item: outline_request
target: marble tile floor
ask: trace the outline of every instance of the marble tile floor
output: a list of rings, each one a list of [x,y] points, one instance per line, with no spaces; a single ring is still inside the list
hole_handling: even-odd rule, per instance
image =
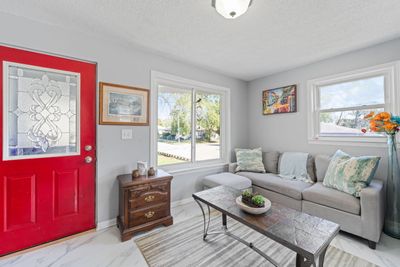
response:
[[[138,267],[147,266],[146,262],[140,251],[133,240],[128,241],[121,243],[118,230],[115,226],[106,229],[85,235],[43,248],[13,257],[0,258],[0,267],[7,266],[27,267],[62,266],[69,266],[86,267],[97,266],[101,267],[106,266],[121,266]],[[394,239],[387,236],[383,235],[375,251],[368,248],[366,241],[351,235],[345,233],[341,233],[333,240],[332,245],[354,255],[358,256],[383,267],[389,267],[400,266],[400,240]],[[178,205],[172,208],[172,212],[174,217],[174,224],[202,213],[195,202],[191,202]],[[135,239],[146,234],[142,234],[135,237]],[[152,230],[159,231],[162,227]]]

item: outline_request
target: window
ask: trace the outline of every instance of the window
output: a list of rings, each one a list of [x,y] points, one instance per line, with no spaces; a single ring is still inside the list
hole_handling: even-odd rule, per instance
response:
[[[373,77],[361,79],[340,83],[318,87],[319,91],[319,136],[350,136],[354,135],[358,136],[362,134],[361,129],[368,126],[368,122],[363,119],[365,115],[371,112],[379,112],[383,111],[385,107],[384,80],[384,76]]]
[[[395,104],[397,96],[394,88],[396,69],[396,63],[392,63],[375,67],[318,79],[314,80],[308,82],[309,103],[309,139],[312,143],[331,142],[350,142],[379,143],[385,141],[382,134],[370,133],[363,134],[360,130],[368,126],[368,121],[364,120],[364,116],[372,111],[375,112],[387,111],[397,113],[397,108]]]
[[[221,164],[227,162],[227,145],[229,138],[227,133],[228,123],[228,114],[226,111],[228,107],[229,93],[228,89],[185,79],[170,75],[157,72],[152,72],[152,90],[157,93],[153,95],[154,110],[152,124],[152,163],[167,170],[174,170],[205,166],[213,164]]]

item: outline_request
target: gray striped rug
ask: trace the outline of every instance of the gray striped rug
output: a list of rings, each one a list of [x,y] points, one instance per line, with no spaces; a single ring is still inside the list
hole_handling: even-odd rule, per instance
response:
[[[149,266],[197,266],[205,266],[209,267],[216,266],[273,266],[262,257],[251,249],[230,237],[223,235],[208,236],[207,241],[203,241],[202,237],[203,229],[203,218],[198,216],[176,224],[158,231],[136,240],[135,241],[143,254]],[[228,227],[230,231],[244,239],[252,242],[260,249],[275,260],[282,266],[295,266],[295,253],[281,245],[251,229],[233,220],[228,218]],[[327,252],[324,266],[335,267],[372,267],[376,265],[331,246],[330,246]],[[210,225],[210,230],[220,230],[221,224],[221,217],[217,212],[213,212],[213,214]]]

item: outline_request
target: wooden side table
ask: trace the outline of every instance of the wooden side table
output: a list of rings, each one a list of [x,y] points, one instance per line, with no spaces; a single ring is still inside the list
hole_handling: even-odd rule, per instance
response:
[[[173,177],[169,174],[161,170],[157,170],[155,176],[145,177],[147,176],[141,176],[137,178],[132,178],[131,174],[119,175],[117,178],[119,182],[119,215],[117,218],[117,225],[120,231],[122,241],[129,240],[135,233],[150,230],[155,227],[161,225],[168,226],[173,224],[173,218],[170,211],[170,203],[171,197],[170,193],[171,181]]]

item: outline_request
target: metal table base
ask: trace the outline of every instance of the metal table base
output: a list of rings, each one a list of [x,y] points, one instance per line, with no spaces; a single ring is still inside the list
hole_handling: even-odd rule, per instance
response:
[[[203,240],[205,240],[208,235],[218,235],[223,234],[229,236],[234,239],[244,244],[252,249],[271,263],[275,266],[280,266],[277,262],[253,245],[253,243],[245,241],[245,240],[235,235],[228,231],[227,222],[227,218],[226,214],[222,213],[222,231],[220,231],[208,232],[209,228],[210,220],[210,206],[207,205],[208,213],[208,221],[206,218],[206,214],[203,207],[200,202],[196,198],[195,200],[201,209],[203,216],[204,225],[203,236]]]
[[[227,222],[227,215],[222,212],[222,231],[217,231],[209,232],[209,226],[211,218],[210,213],[210,206],[206,204],[208,211],[208,220],[206,214],[200,201],[195,198],[195,200],[199,206],[202,212],[203,216],[204,227],[203,232],[203,240],[206,240],[207,236],[212,235],[218,235],[223,234],[228,236],[244,244],[253,250],[272,264],[278,267],[279,265],[277,262],[253,245],[253,243],[247,241],[235,235],[228,231]],[[323,267],[324,260],[327,249],[327,246],[321,253],[318,258],[317,262],[306,258],[301,255],[297,253],[296,256],[296,267],[305,267],[316,266]]]

